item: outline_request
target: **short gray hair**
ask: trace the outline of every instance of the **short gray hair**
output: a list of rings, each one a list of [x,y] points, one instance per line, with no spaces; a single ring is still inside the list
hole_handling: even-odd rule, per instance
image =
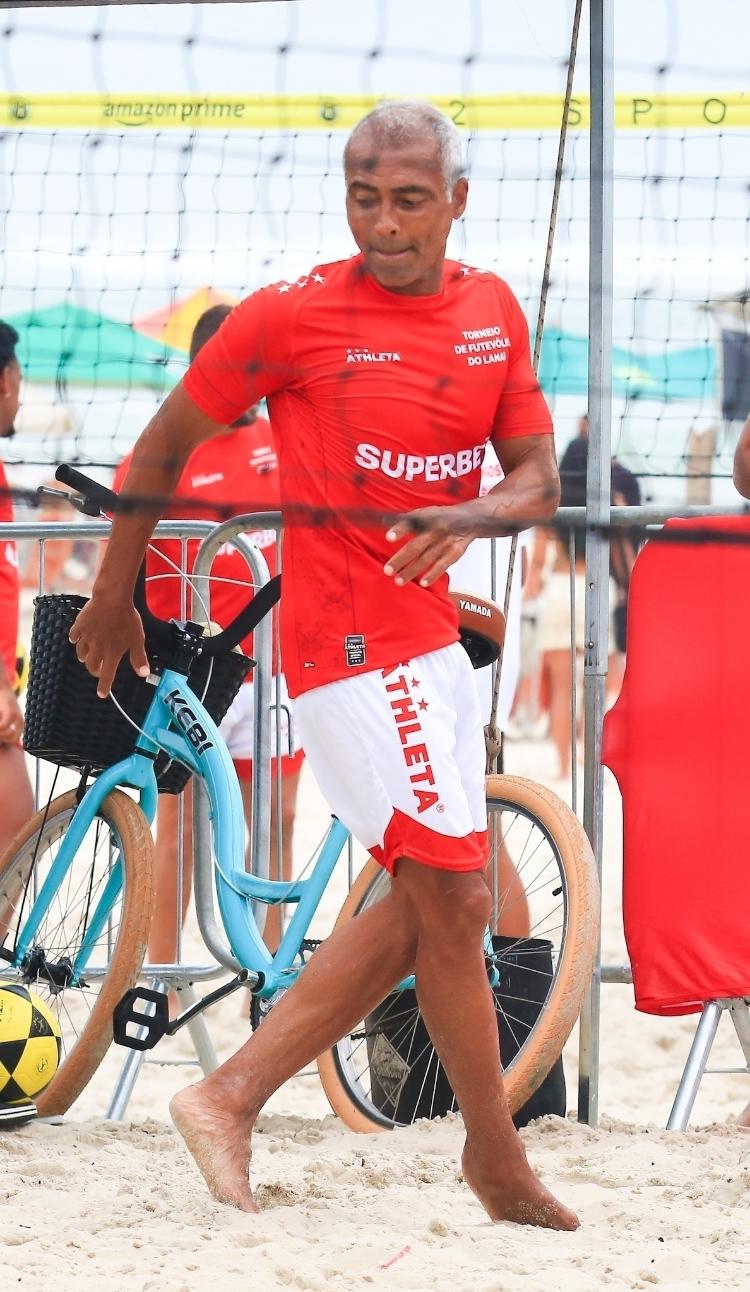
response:
[[[458,132],[451,120],[430,104],[420,101],[400,101],[380,103],[356,124],[350,135],[344,149],[344,168],[348,165],[351,150],[363,132],[370,131],[381,146],[399,148],[414,142],[427,132],[431,133],[437,145],[441,171],[445,180],[446,191],[450,195],[456,182],[464,175],[461,140]]]

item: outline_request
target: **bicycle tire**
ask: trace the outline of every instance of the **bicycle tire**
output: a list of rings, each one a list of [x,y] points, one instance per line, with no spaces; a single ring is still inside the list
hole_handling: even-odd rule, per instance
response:
[[[500,775],[487,778],[488,817],[494,812],[516,812],[539,827],[554,853],[563,884],[564,921],[559,955],[544,1006],[513,1060],[504,1069],[505,1088],[511,1113],[516,1113],[538,1088],[561,1053],[579,1015],[594,966],[598,942],[599,916],[599,883],[592,850],[581,825],[569,807],[551,791],[523,777]],[[363,1132],[381,1131],[405,1123],[385,1116],[352,1077],[344,1040],[318,1058],[319,1077],[332,1109],[353,1130]],[[387,891],[388,875],[372,858],[358,875],[338,916],[335,928],[347,921]]]
[[[60,1115],[68,1110],[88,1084],[111,1044],[113,1010],[124,993],[136,983],[144,958],[154,909],[153,841],[149,825],[139,806],[121,790],[114,790],[106,797],[94,819],[94,849],[87,863],[86,855],[91,846],[88,832],[69,873],[80,877],[77,890],[71,897],[72,880],[66,877],[70,901],[80,908],[76,919],[83,917],[82,933],[96,898],[96,885],[105,883],[111,858],[98,843],[100,823],[118,840],[123,869],[122,892],[111,907],[107,932],[109,957],[97,991],[84,982],[83,989],[70,985],[54,992],[28,966],[0,963],[0,978],[17,978],[43,997],[56,1015],[64,1038],[58,1070],[49,1085],[34,1099],[40,1116]],[[0,927],[12,930],[23,926],[22,911],[33,865],[44,867],[46,854],[61,840],[78,805],[75,791],[61,795],[39,811],[16,837],[0,862]],[[66,937],[66,915],[60,897],[62,885],[46,908],[59,922],[49,930],[50,936]],[[86,991],[95,997],[79,1034],[73,1034],[75,1015],[81,1000],[89,1001]],[[114,935],[111,925],[119,909],[119,924]],[[39,933],[43,944],[46,929],[43,922]]]

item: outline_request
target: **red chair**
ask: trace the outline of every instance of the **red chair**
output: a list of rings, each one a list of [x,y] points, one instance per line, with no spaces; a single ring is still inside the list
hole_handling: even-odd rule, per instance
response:
[[[662,540],[649,541],[635,562],[629,594],[627,662],[621,696],[605,719],[602,761],[615,773],[623,799],[623,918],[638,1010],[663,1016],[701,1012],[701,1020],[667,1126],[681,1130],[688,1120],[723,1009],[729,1009],[750,1071],[750,748],[750,518],[746,517],[669,521]]]

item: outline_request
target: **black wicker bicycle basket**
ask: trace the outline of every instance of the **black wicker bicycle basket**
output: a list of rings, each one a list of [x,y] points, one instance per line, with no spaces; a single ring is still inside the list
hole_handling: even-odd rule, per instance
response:
[[[88,599],[74,594],[41,595],[35,599],[23,744],[28,753],[65,767],[98,772],[132,754],[138,734],[110,700],[101,700],[96,696],[97,681],[78,660],[68,637],[71,626]],[[220,723],[254,662],[234,650],[215,655],[212,661],[200,655],[189,674],[190,688],[200,697],[214,720]],[[141,723],[154,697],[154,686],[135,674],[126,656],[118,668],[112,690],[120,705],[135,723]],[[160,752],[155,764],[159,792],[180,793],[191,774],[184,765]],[[146,641],[147,651],[153,672],[162,671],[158,650],[151,649]],[[211,661],[213,665],[207,691],[203,696]]]

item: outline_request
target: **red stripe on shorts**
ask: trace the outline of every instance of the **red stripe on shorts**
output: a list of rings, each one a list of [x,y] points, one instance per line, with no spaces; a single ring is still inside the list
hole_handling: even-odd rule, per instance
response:
[[[488,863],[488,831],[475,831],[461,837],[448,836],[435,831],[413,819],[398,809],[394,811],[385,833],[383,845],[369,847],[370,854],[392,875],[400,858],[409,858],[435,868],[458,872],[483,869]]]

